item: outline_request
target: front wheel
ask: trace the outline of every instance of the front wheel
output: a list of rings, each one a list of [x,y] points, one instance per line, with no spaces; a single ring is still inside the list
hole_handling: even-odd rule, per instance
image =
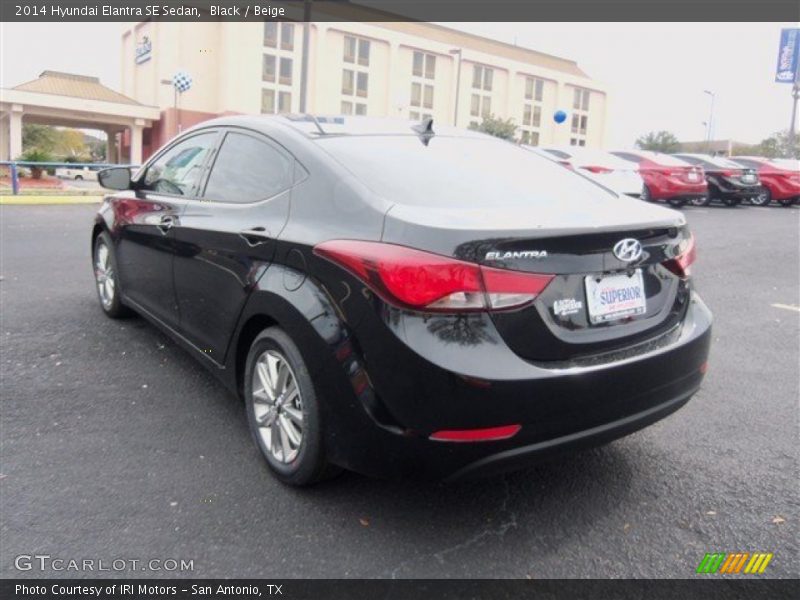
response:
[[[686,200],[681,198],[670,198],[669,200],[668,198],[668,203],[672,206],[676,208],[680,208],[686,204]]]
[[[339,471],[327,464],[324,451],[320,408],[315,388],[304,360],[297,346],[283,330],[277,327],[269,327],[257,337],[250,348],[245,369],[245,401],[249,426],[255,441],[273,473],[284,483],[297,486],[309,485],[326,478]]]
[[[107,316],[115,319],[128,316],[130,312],[121,302],[117,263],[111,238],[107,232],[102,232],[95,239],[93,250],[93,265],[97,292],[101,307]]]
[[[647,185],[643,185],[643,186],[640,198],[643,201],[648,202],[652,201],[652,198],[651,193]]]
[[[771,194],[769,189],[765,187],[760,187],[758,194],[750,199],[751,204],[757,206],[768,206],[771,201]]]
[[[702,207],[703,206],[707,206],[711,200],[709,196],[700,196],[692,198],[690,202],[692,206]]]

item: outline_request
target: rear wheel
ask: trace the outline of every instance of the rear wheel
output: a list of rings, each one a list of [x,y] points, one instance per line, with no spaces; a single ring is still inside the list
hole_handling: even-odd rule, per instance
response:
[[[690,200],[691,205],[699,207],[706,206],[710,203],[710,196],[698,196],[700,197],[695,197]]]
[[[285,483],[297,486],[308,485],[329,477],[340,470],[327,464],[322,439],[321,413],[315,389],[306,365],[297,346],[285,332],[276,326],[263,331],[254,341],[249,352],[245,369],[245,397],[248,421],[252,435],[273,473]]]
[[[771,201],[771,194],[769,189],[765,187],[760,187],[758,194],[750,199],[751,204],[758,206],[768,206]]]
[[[107,232],[102,232],[95,239],[93,250],[93,263],[97,292],[101,307],[107,316],[114,318],[121,318],[129,315],[130,311],[121,303],[117,264],[111,239]]]

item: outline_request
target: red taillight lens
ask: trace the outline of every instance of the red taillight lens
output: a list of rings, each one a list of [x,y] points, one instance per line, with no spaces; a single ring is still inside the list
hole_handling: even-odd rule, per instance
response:
[[[668,260],[663,263],[664,266],[676,275],[683,279],[688,278],[691,274],[690,266],[696,261],[696,246],[694,236],[692,234],[684,243],[685,246],[682,250],[679,255],[674,258]]]
[[[512,437],[520,431],[522,425],[510,425],[497,427],[481,429],[457,430],[446,430],[438,431],[430,435],[429,439],[437,441],[462,442],[491,441],[504,440]]]
[[[596,174],[603,174],[612,173],[613,169],[600,166],[583,166],[582,168]]]
[[[347,240],[332,240],[314,247],[314,253],[343,267],[356,276],[387,302],[406,308],[439,312],[458,312],[490,309],[499,310],[519,307],[532,302],[549,283],[553,276],[490,268],[402,246],[383,243]]]

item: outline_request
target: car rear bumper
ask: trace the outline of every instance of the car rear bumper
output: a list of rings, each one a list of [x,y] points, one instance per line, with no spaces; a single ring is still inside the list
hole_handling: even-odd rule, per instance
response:
[[[374,476],[429,478],[463,478],[517,468],[563,451],[603,443],[640,429],[678,409],[697,391],[703,378],[710,345],[712,315],[695,294],[682,323],[673,330],[639,346],[596,357],[554,365],[523,362],[527,372],[502,371],[503,381],[455,373],[450,367],[420,362],[414,370],[397,369],[406,360],[400,347],[389,349],[394,357],[394,375],[372,370],[368,373],[380,410],[371,414],[390,415],[389,421],[352,424],[348,429],[359,433],[351,438],[333,440],[335,461],[350,469]],[[455,442],[430,439],[431,434],[441,430],[463,430],[495,427],[520,424],[521,430],[510,439],[478,442]],[[483,356],[486,370],[500,371],[505,358],[498,347],[495,356]],[[465,367],[475,367],[468,356],[461,354]],[[450,354],[458,355],[463,348],[455,347]]]

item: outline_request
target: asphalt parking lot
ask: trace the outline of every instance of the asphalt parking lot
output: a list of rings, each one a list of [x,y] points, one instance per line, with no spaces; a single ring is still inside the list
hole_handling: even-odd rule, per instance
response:
[[[104,317],[97,304],[88,255],[92,206],[2,206],[1,210],[2,400],[0,426],[0,577],[105,575],[101,573],[16,571],[13,558],[21,554],[46,554],[67,559],[193,559],[193,572],[123,572],[129,576],[260,577],[600,577],[692,578],[705,552],[763,551],[775,553],[764,577],[800,577],[798,549],[798,405],[800,208],[685,209],[698,241],[697,286],[716,316],[710,370],[703,388],[686,407],[662,422],[615,443],[500,478],[455,484],[380,481],[349,474],[305,491],[285,487],[270,476],[248,434],[243,408],[194,360],[141,318],[115,322]]]

